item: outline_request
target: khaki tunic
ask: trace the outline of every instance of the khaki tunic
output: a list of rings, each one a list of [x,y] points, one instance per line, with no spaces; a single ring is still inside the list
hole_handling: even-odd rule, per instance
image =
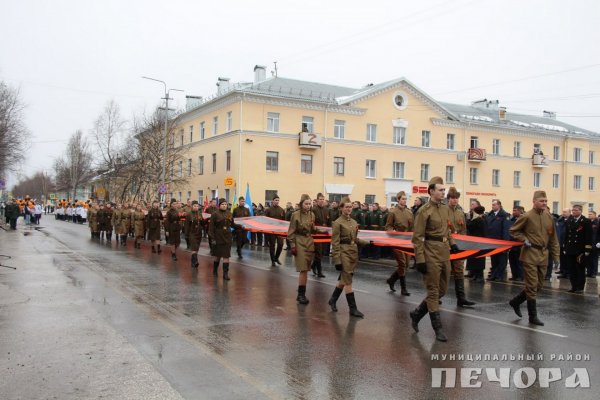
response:
[[[187,237],[189,237],[190,241],[190,247],[192,251],[198,251],[201,242],[202,236],[202,227],[204,222],[201,211],[191,211],[187,214],[186,221],[186,225],[185,229]]]
[[[231,229],[234,225],[233,220],[233,216],[229,210],[219,210],[212,214],[210,218],[208,235],[210,240],[216,243],[212,246],[211,251],[212,255],[216,257],[226,258],[230,257],[232,242],[232,234]]]
[[[385,226],[386,231],[408,232],[412,231],[414,223],[414,217],[412,212],[406,207],[402,208],[398,205],[389,211]],[[393,249],[397,264],[397,271],[399,276],[402,277],[406,275],[406,267],[408,266],[410,259],[409,255],[399,250]]]
[[[451,233],[454,233],[462,235],[466,235],[466,222],[464,213],[460,207],[449,207],[450,211],[450,225]],[[464,279],[464,260],[452,260],[451,263],[451,274],[454,278],[456,280]]]
[[[121,209],[117,209],[113,211],[112,219],[112,223],[115,229],[115,231],[117,235],[122,235],[121,230],[122,219],[123,213]]]
[[[157,209],[151,208],[148,213],[146,217],[147,226],[148,230],[148,240],[154,241],[155,240],[160,240],[161,236],[161,221],[163,220],[163,216],[161,210]]]
[[[338,280],[344,285],[351,285],[354,271],[358,262],[358,246],[364,246],[370,243],[357,238],[358,228],[358,223],[350,217],[341,216],[332,223],[332,242],[331,240],[333,259],[335,265],[342,264],[342,271]]]
[[[134,238],[143,238],[145,233],[145,223],[146,217],[143,211],[134,211],[131,215],[131,223],[134,229]]]
[[[88,213],[88,224],[90,228],[91,232],[95,233],[98,232],[98,217],[97,219],[98,214],[98,210],[94,208],[91,208]]]
[[[313,212],[305,212],[301,210],[293,212],[290,222],[288,232],[288,239],[293,247],[295,247],[297,252],[295,259],[296,270],[299,272],[308,271],[313,259],[315,248],[314,242],[311,234],[316,232],[315,225],[315,216]]]
[[[131,225],[131,214],[134,211],[128,208],[126,209],[122,209],[121,212],[121,224],[119,232],[120,235],[127,235],[129,232]]]
[[[524,241],[528,240],[532,245],[531,247],[522,247],[520,255],[520,261],[522,261],[525,278],[525,291],[527,299],[536,299],[538,293],[543,287],[544,280],[548,263],[548,257],[551,256],[554,261],[558,262],[560,254],[560,250],[558,242],[553,218],[548,212],[532,209],[516,220],[509,230],[510,235],[517,241]]]
[[[451,236],[450,221],[450,208],[446,205],[430,201],[418,209],[415,219],[412,242],[415,252],[416,263],[427,263],[427,273],[422,278],[427,291],[426,301],[429,312],[439,312],[439,299],[444,296],[447,290],[450,267],[450,247],[453,243]]]
[[[181,229],[179,211],[171,207],[166,214],[165,227],[168,233],[168,244],[170,245],[179,246],[181,241],[180,237]]]

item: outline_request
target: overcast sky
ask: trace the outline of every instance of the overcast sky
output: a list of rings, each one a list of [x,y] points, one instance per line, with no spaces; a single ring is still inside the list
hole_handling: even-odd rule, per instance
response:
[[[163,85],[140,78],[144,75],[166,81],[169,88],[183,89],[185,93],[172,93],[178,107],[185,107],[185,95],[213,95],[218,75],[237,81],[252,81],[254,64],[267,65],[269,72],[277,60],[279,76],[353,87],[405,77],[437,100],[466,104],[481,98],[498,99],[509,111],[541,115],[542,110],[556,111],[560,120],[600,133],[600,23],[600,2],[593,0],[517,0],[487,1],[483,0],[299,1],[232,1],[122,0],[82,1],[0,0],[0,79],[20,89],[33,144],[22,172],[28,175],[43,169],[50,173],[54,157],[62,153],[68,137],[79,128],[87,133],[107,102],[115,98],[126,118],[152,109],[161,101]]]

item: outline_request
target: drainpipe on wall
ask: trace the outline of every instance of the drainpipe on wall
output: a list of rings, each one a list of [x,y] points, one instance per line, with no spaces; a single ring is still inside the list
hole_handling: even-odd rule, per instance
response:
[[[567,161],[568,139],[569,139],[568,135],[565,135],[563,141],[563,156],[562,165],[563,185],[561,199],[561,210],[565,208],[567,204],[567,200],[566,196],[568,180],[567,173],[567,166],[568,168]]]
[[[236,195],[238,198],[241,194],[243,189],[240,185],[241,180],[242,162],[242,147],[243,125],[243,101],[245,93],[242,92],[242,95],[240,101],[240,123],[238,139],[239,145],[239,152],[238,169],[237,180],[234,186],[239,190],[236,190]]]
[[[323,133],[323,141],[322,139],[323,145],[323,174],[322,193],[326,193],[325,181],[326,177],[326,171],[327,141],[327,132],[328,114],[328,110],[329,104],[326,104],[325,111],[325,119]]]

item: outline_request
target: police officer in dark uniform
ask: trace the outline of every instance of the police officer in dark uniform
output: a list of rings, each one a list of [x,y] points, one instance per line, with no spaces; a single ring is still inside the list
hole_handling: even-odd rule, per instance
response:
[[[247,233],[241,229],[237,229],[235,233],[236,241],[237,254],[239,259],[243,259],[242,252],[241,253],[243,247],[248,241],[247,237]],[[250,215],[249,209],[245,205],[245,199],[242,195],[238,199],[238,206],[234,209],[232,214],[234,218],[238,218],[249,217]]]
[[[279,257],[283,249],[283,238],[279,235],[271,234],[267,234],[267,240],[269,247],[270,256],[271,260],[271,266],[276,268],[277,264],[281,265]],[[281,220],[285,220],[285,212],[282,207],[279,206],[280,197],[277,195],[275,195],[272,200],[272,204],[265,212],[265,216],[276,219]]]
[[[317,203],[313,206],[312,211],[315,216],[315,225],[320,226],[331,226],[330,216],[328,208],[325,205],[325,196],[321,193],[317,193]],[[322,262],[324,247],[322,243],[314,243],[314,258],[311,267],[314,276],[321,278],[326,277],[322,272]]]
[[[568,292],[575,293],[582,293],[585,287],[587,258],[590,256],[592,248],[592,229],[590,220],[582,215],[582,205],[574,205],[572,209],[572,216],[567,220],[565,234],[565,246],[564,251],[569,265],[571,288]]]

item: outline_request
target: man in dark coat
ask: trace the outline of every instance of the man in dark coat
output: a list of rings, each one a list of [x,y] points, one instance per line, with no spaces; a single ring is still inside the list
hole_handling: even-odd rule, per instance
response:
[[[486,217],[486,237],[488,238],[504,240],[510,240],[509,231],[511,224],[510,220],[511,216],[502,208],[501,200],[495,199],[492,202],[492,209]],[[490,257],[492,266],[491,271],[490,281],[503,281],[506,269],[508,258],[507,252],[500,253]]]
[[[267,234],[267,241],[269,245],[269,249],[271,261],[271,266],[276,268],[277,264],[281,265],[279,258],[283,248],[283,238],[279,235],[271,234]],[[272,204],[265,212],[265,216],[276,219],[281,220],[285,220],[285,212],[282,207],[279,206],[280,199],[278,195],[275,195],[272,200]]]
[[[572,209],[572,215],[568,220],[566,224],[564,253],[566,256],[570,271],[571,293],[582,293],[585,287],[586,279],[586,266],[588,262],[587,258],[590,256],[592,247],[592,229],[590,220],[582,215],[582,205],[574,205]]]
[[[238,258],[243,259],[242,252],[241,253],[244,244],[248,243],[247,233],[241,229],[235,230],[236,242],[236,246]],[[232,214],[234,218],[238,218],[249,217],[250,215],[249,209],[245,206],[245,199],[242,195],[238,199],[238,206],[234,209]]]

